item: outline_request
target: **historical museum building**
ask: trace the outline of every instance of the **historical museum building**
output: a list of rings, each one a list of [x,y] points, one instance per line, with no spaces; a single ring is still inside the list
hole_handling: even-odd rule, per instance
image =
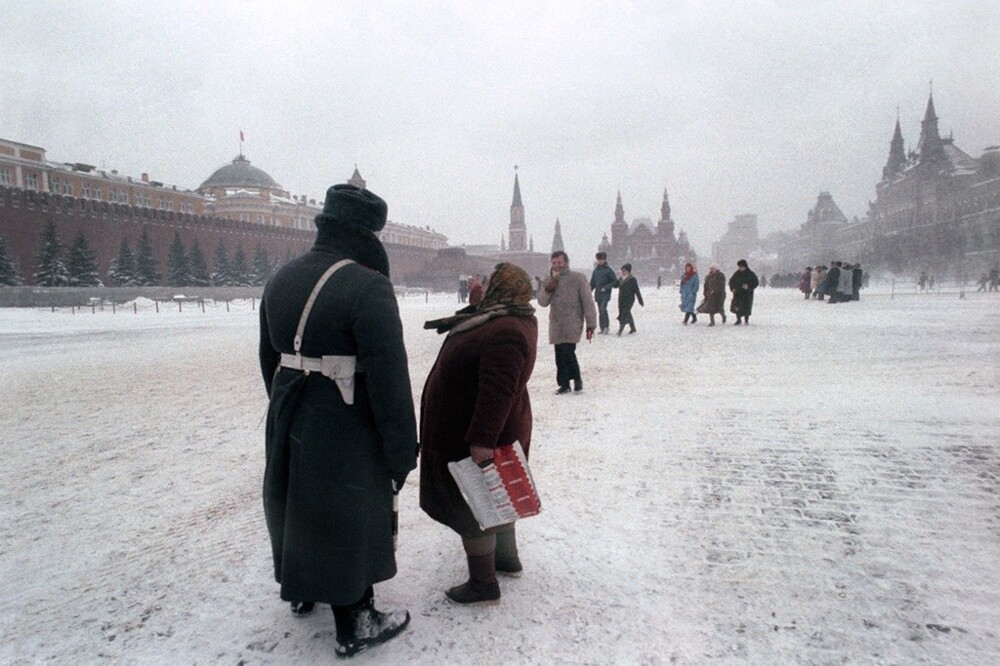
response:
[[[886,271],[896,274],[917,274],[923,271],[959,279],[972,279],[1000,263],[1000,146],[987,146],[979,158],[972,157],[955,144],[953,136],[941,137],[932,94],[928,99],[916,146],[907,150],[900,122],[896,121],[884,167],[865,218],[847,218],[835,204],[831,195],[823,191],[799,230],[771,235],[761,243],[778,270],[800,270],[806,265],[840,259],[851,262],[860,261],[867,270]]]
[[[665,272],[672,275],[681,273],[684,263],[689,262],[697,264],[698,257],[688,241],[686,233],[682,230],[675,237],[675,224],[672,218],[668,194],[664,189],[659,221],[654,225],[650,218],[635,218],[631,224],[626,223],[624,208],[620,191],[617,196],[610,238],[605,234],[598,248],[607,254],[609,264],[618,269],[623,263],[631,263],[635,273],[650,277]]]
[[[124,238],[134,247],[143,226],[151,239],[160,267],[166,266],[168,248],[177,233],[186,247],[196,240],[209,261],[215,248],[222,242],[232,254],[240,247],[248,257],[260,246],[274,262],[280,262],[308,251],[315,237],[312,219],[321,212],[322,202],[292,194],[241,154],[209,176],[195,191],[153,180],[145,173],[135,178],[81,163],[60,163],[47,160],[44,148],[0,139],[0,231],[26,282],[31,283],[42,230],[49,220],[54,222],[64,247],[80,232],[85,234],[96,255],[102,279]],[[447,237],[430,229],[389,222],[379,235],[387,250],[395,274],[404,275],[420,269],[438,250],[447,247]],[[349,182],[364,187],[364,181],[356,167]]]

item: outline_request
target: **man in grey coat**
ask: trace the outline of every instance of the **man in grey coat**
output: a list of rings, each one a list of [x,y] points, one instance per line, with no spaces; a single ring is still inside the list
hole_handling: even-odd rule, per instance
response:
[[[579,392],[584,388],[575,349],[584,329],[588,341],[592,339],[597,323],[597,314],[589,283],[585,275],[569,270],[569,260],[566,252],[558,251],[551,254],[551,272],[538,295],[538,302],[541,307],[549,307],[549,342],[554,345],[557,371],[558,395],[570,392],[570,380],[574,383],[573,390]]]
[[[270,401],[266,429],[266,464],[263,487],[264,512],[271,541],[275,575],[283,599],[290,602],[297,616],[311,611],[317,601],[332,605],[336,625],[337,655],[348,656],[389,639],[404,629],[411,618],[405,610],[383,613],[374,609],[372,585],[395,576],[393,495],[416,466],[417,434],[402,327],[389,273],[388,257],[374,232],[383,228],[387,219],[386,203],[370,191],[345,184],[329,188],[322,214],[316,216],[317,240],[310,252],[285,264],[267,283],[260,307],[259,363]]]

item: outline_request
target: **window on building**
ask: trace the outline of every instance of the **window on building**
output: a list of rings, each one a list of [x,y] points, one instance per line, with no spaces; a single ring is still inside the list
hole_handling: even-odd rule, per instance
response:
[[[25,174],[25,185],[27,189],[32,190],[38,190],[38,174],[29,172]]]
[[[10,170],[6,167],[0,167],[0,185],[6,186],[10,186],[12,183],[12,179]]]

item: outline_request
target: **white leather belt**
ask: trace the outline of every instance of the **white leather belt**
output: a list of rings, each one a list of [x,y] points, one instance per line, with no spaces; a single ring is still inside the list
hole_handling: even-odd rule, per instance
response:
[[[307,375],[311,372],[318,372],[329,378],[335,382],[346,404],[350,405],[354,404],[354,395],[355,375],[358,371],[356,356],[337,355],[323,356],[318,358],[301,356],[301,354],[292,354],[282,353],[280,365],[283,367],[302,371]]]

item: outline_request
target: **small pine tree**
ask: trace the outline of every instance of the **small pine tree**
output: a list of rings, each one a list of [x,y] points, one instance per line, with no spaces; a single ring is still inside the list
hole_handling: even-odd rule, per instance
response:
[[[256,286],[263,285],[269,278],[272,272],[272,268],[266,250],[261,243],[258,243],[255,253],[251,268],[252,284]]]
[[[230,286],[232,283],[229,260],[226,248],[221,238],[215,252],[213,258],[213,269],[210,278],[212,286]]]
[[[35,283],[40,286],[67,286],[69,282],[69,274],[62,257],[62,248],[59,240],[54,221],[50,219],[42,233],[42,247],[38,255],[37,262],[38,269],[34,276]]]
[[[111,261],[108,271],[108,278],[110,283],[114,286],[132,286],[137,283],[135,271],[135,258],[127,238],[123,238],[119,250],[118,255]]]
[[[192,286],[209,286],[211,279],[210,274],[203,254],[197,239],[192,242],[191,249],[189,255],[189,264],[191,283]]]
[[[10,255],[7,248],[6,240],[0,235],[0,286],[19,286],[23,283],[16,262]]]
[[[240,286],[249,286],[252,282],[249,272],[249,268],[243,248],[241,243],[239,244],[230,264],[230,274],[233,285]]]
[[[152,244],[147,229],[144,225],[142,229],[138,246],[135,269],[137,282],[140,286],[152,286],[158,284],[161,280],[161,276],[158,271],[158,265],[156,261]]]
[[[189,259],[178,231],[175,234],[168,253],[168,274],[167,281],[170,286],[187,286],[191,284],[190,265]]]
[[[96,255],[90,246],[82,230],[80,230],[71,248],[68,269],[70,286],[86,287],[91,286],[103,286],[99,277]]]

